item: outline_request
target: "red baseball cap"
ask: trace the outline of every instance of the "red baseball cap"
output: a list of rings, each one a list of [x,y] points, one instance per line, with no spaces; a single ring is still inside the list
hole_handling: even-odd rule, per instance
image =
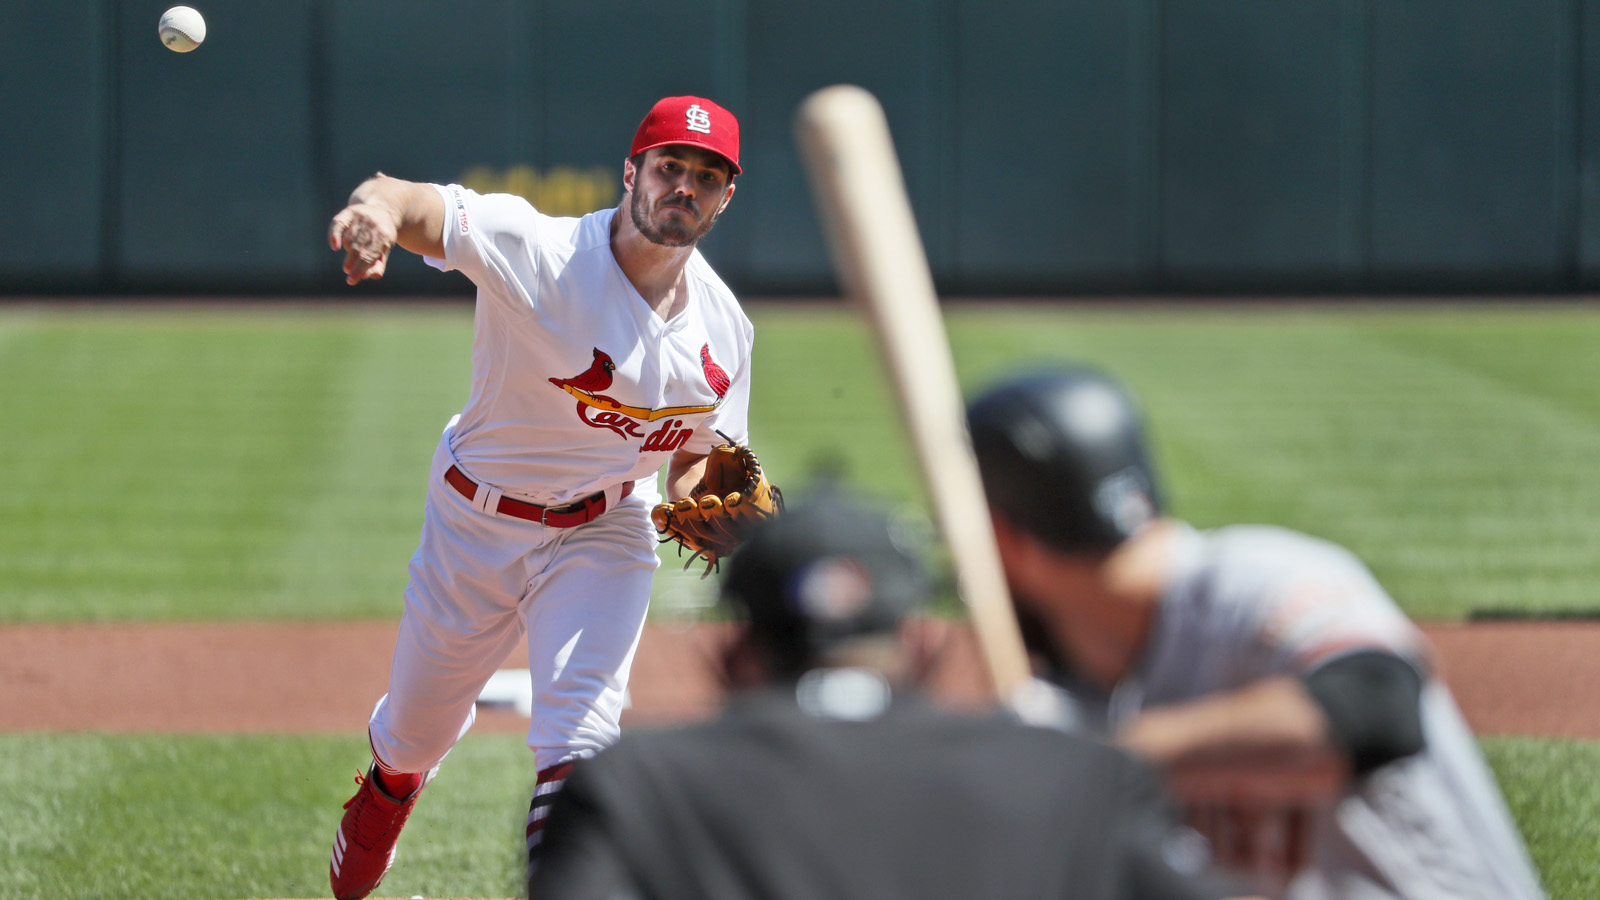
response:
[[[656,103],[640,124],[633,141],[630,157],[659,146],[679,144],[703,148],[724,157],[728,162],[734,175],[740,174],[739,157],[739,125],[734,115],[710,100],[693,96],[666,97]]]

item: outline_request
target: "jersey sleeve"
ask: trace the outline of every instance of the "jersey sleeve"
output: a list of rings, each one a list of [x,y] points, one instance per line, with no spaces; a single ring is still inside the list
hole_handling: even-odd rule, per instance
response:
[[[456,184],[432,186],[440,193],[446,208],[443,238],[445,257],[441,259],[426,258],[428,264],[443,271],[458,271],[465,275],[479,288],[480,296],[499,300],[525,312],[537,299],[526,294],[535,280],[538,256],[530,250],[536,245],[538,214],[526,199],[512,194],[481,194]]]
[[[1110,895],[1125,900],[1214,900],[1242,896],[1250,892],[1214,867],[1207,841],[1180,821],[1157,777],[1142,766],[1127,766],[1121,774],[1123,786],[1110,828],[1114,889]]]
[[[1382,650],[1422,663],[1422,640],[1419,632],[1365,569],[1355,563],[1305,571],[1274,586],[1263,605],[1255,637],[1279,673],[1302,675],[1329,661],[1356,651]]]

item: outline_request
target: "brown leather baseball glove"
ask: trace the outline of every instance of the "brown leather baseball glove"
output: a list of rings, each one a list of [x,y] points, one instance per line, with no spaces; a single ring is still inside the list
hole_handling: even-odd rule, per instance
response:
[[[693,553],[685,568],[696,559],[707,560],[707,573],[738,546],[751,524],[783,512],[782,492],[767,480],[757,457],[747,446],[729,442],[714,447],[708,455],[704,476],[687,498],[659,503],[652,511],[652,520],[663,542],[675,540]]]

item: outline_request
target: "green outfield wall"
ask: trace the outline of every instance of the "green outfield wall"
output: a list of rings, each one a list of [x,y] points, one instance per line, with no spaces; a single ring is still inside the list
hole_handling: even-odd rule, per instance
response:
[[[1600,0],[812,0],[808,2],[581,0],[193,0],[209,21],[208,41],[189,55],[168,52],[155,36],[164,1],[55,0],[0,5],[0,187],[13,209],[8,239],[0,242],[0,293],[297,293],[333,290],[343,282],[323,239],[326,220],[361,177],[378,169],[402,177],[514,191],[561,215],[615,202],[626,145],[643,111],[659,95],[699,92],[742,114],[745,170],[734,205],[704,247],[721,273],[743,292],[807,295],[834,287],[792,142],[790,115],[807,92],[839,81],[865,85],[885,103],[939,287],[948,294],[1151,292],[1581,292],[1600,286]],[[464,283],[402,259],[377,293],[461,293]]]

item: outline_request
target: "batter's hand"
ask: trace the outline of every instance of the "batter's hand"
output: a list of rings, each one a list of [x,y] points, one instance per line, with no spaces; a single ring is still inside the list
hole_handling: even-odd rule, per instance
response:
[[[1297,873],[1311,862],[1318,830],[1332,820],[1349,775],[1341,755],[1330,753],[1318,758],[1273,761],[1263,758],[1181,764],[1169,770],[1170,782],[1186,822],[1209,841],[1214,862],[1273,896],[1280,896]]]
[[[385,271],[389,255],[397,239],[397,216],[394,211],[382,205],[371,203],[352,203],[333,217],[329,231],[329,247],[336,251],[343,249],[346,254],[343,267],[349,285],[356,285],[360,280],[381,278]]]

